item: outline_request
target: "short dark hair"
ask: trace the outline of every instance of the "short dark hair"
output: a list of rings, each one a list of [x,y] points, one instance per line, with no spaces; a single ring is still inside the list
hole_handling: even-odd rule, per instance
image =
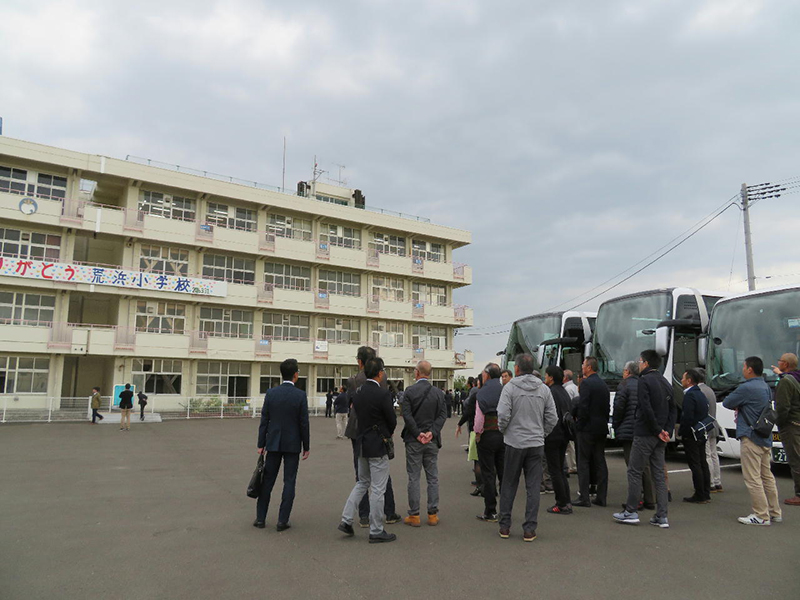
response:
[[[100,387],[96,386],[92,387],[93,391],[97,391],[98,393],[100,391]]]
[[[556,365],[549,365],[545,370],[546,375],[548,375],[553,379],[555,384],[560,385],[563,381],[564,377],[564,373],[562,368]]]
[[[597,358],[593,356],[588,356],[584,359],[584,363],[588,363],[589,368],[594,372],[599,372],[599,364]]]
[[[509,376],[509,377],[513,378],[513,373],[508,369],[503,369],[501,372],[501,376],[504,374],[508,374]]]
[[[125,389],[128,390],[132,387],[131,386],[128,382],[126,385],[125,383]]]
[[[368,346],[362,346],[358,348],[356,359],[366,366],[367,361],[376,357],[376,351],[372,348]]]
[[[500,378],[501,372],[499,365],[495,363],[490,363],[485,366],[484,372],[487,373],[490,379],[496,379]]]
[[[365,363],[365,374],[368,379],[375,379],[384,368],[384,363],[382,359],[377,357],[373,357]]]
[[[299,372],[299,368],[298,361],[293,358],[288,358],[281,363],[280,368],[281,375],[284,381],[292,381],[295,374]]]
[[[686,377],[695,385],[699,384],[702,380],[700,373],[695,369],[688,369],[685,373]]]
[[[474,385],[474,378],[470,376],[469,378],[468,376],[467,384],[469,387],[473,387]]]
[[[658,369],[661,365],[661,357],[655,350],[649,349],[641,352],[640,357],[643,361],[647,363],[650,368],[654,369]]]
[[[518,367],[521,374],[532,374],[534,370],[534,361],[533,357],[529,354],[524,353],[516,356],[515,361],[515,366]]]
[[[756,356],[746,357],[744,361],[744,364],[753,370],[754,374],[757,376],[761,376],[763,373],[763,362],[761,358]]]

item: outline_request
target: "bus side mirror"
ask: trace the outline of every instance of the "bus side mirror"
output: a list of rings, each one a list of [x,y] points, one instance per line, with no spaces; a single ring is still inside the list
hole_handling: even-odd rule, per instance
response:
[[[543,360],[544,362],[545,346],[540,344],[537,348],[535,356],[538,364],[539,369],[543,368],[544,365]]]
[[[591,342],[586,342],[584,346],[584,358],[591,356],[593,356],[593,343]]]
[[[668,348],[670,327],[658,327],[655,332],[655,351],[662,357],[668,355]]]
[[[708,349],[708,336],[702,336],[698,338],[697,352],[698,358],[698,365],[704,367],[706,366],[706,362]]]

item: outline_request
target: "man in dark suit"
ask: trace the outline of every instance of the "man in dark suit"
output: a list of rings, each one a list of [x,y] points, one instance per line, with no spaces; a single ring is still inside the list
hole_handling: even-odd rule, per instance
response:
[[[694,490],[693,496],[683,498],[684,502],[703,504],[710,502],[711,484],[710,472],[705,454],[706,438],[704,434],[700,440],[696,440],[691,428],[704,419],[709,415],[709,403],[705,396],[698,386],[701,379],[699,373],[691,368],[684,373],[681,382],[684,389],[684,397],[679,431],[681,436],[688,465],[691,472]]]
[[[432,369],[430,362],[422,360],[418,363],[415,369],[416,383],[408,388],[405,392],[401,406],[405,425],[401,436],[405,444],[408,481],[409,516],[404,519],[405,524],[416,527],[420,526],[420,472],[424,468],[427,484],[427,503],[428,525],[434,526],[438,524],[439,485],[438,480],[438,453],[441,446],[441,432],[447,417],[444,394],[439,388],[432,386],[429,379]]]
[[[607,505],[608,471],[604,453],[608,430],[608,422],[610,411],[610,395],[607,385],[597,374],[598,362],[595,357],[587,357],[583,363],[582,369],[584,377],[581,383],[576,427],[578,442],[578,471],[580,495],[573,502],[573,506],[590,507],[592,503],[602,507]],[[590,501],[589,489],[592,471],[596,477],[597,491],[595,498]]]
[[[277,526],[277,531],[284,531],[290,527],[289,519],[295,495],[295,489],[301,449],[303,461],[309,457],[309,430],[308,403],[306,393],[295,387],[299,372],[297,360],[290,358],[281,363],[280,368],[283,381],[281,385],[267,391],[262,410],[257,445],[259,454],[267,453],[265,462],[263,486],[257,502],[257,516],[253,526],[264,529],[271,493],[282,462],[284,471],[284,485]]]
[[[384,528],[384,496],[389,475],[389,459],[385,439],[391,437],[396,427],[397,421],[389,390],[380,387],[386,376],[382,359],[372,358],[366,361],[365,370],[366,380],[354,396],[352,403],[357,419],[357,431],[356,438],[360,443],[360,455],[358,459],[358,480],[346,502],[338,529],[349,537],[354,535],[353,523],[358,513],[358,505],[366,491],[370,490],[369,507],[370,543],[390,542],[396,540],[396,535],[387,533]]]

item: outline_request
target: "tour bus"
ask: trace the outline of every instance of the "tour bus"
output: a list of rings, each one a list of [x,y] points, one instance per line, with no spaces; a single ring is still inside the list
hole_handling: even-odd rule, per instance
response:
[[[615,393],[620,382],[625,364],[629,361],[637,361],[642,351],[649,349],[656,350],[663,360],[659,371],[673,387],[678,408],[682,405],[683,393],[681,382],[683,373],[688,369],[699,366],[698,351],[701,346],[700,338],[707,331],[711,309],[723,294],[703,292],[687,287],[675,287],[638,292],[605,301],[599,308],[592,346],[588,349],[599,361],[599,375],[606,383],[611,391],[612,413]]]
[[[789,286],[735,295],[724,299],[713,308],[707,340],[701,346],[701,361],[706,353],[706,382],[714,390],[720,402],[717,406],[717,421],[725,435],[718,440],[718,448],[723,456],[740,458],[739,442],[735,438],[734,412],[723,407],[721,401],[744,380],[741,371],[744,359],[749,356],[758,356],[764,361],[764,377],[771,388],[777,386],[778,378],[770,368],[785,353],[800,354],[800,286]],[[787,463],[786,455],[778,431],[773,431],[772,462]]]
[[[563,311],[533,315],[513,322],[503,360],[503,366],[513,371],[515,357],[521,353],[529,353],[534,357],[535,367],[544,376],[543,370],[550,365],[556,365],[573,371],[576,376],[580,371],[585,346],[592,338],[595,322],[596,312]]]

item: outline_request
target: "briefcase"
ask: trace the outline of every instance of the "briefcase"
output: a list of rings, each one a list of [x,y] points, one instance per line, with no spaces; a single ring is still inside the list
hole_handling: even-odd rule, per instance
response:
[[[257,499],[262,491],[264,472],[264,464],[266,452],[262,453],[264,454],[259,455],[256,468],[253,473],[246,492],[248,497]]]

